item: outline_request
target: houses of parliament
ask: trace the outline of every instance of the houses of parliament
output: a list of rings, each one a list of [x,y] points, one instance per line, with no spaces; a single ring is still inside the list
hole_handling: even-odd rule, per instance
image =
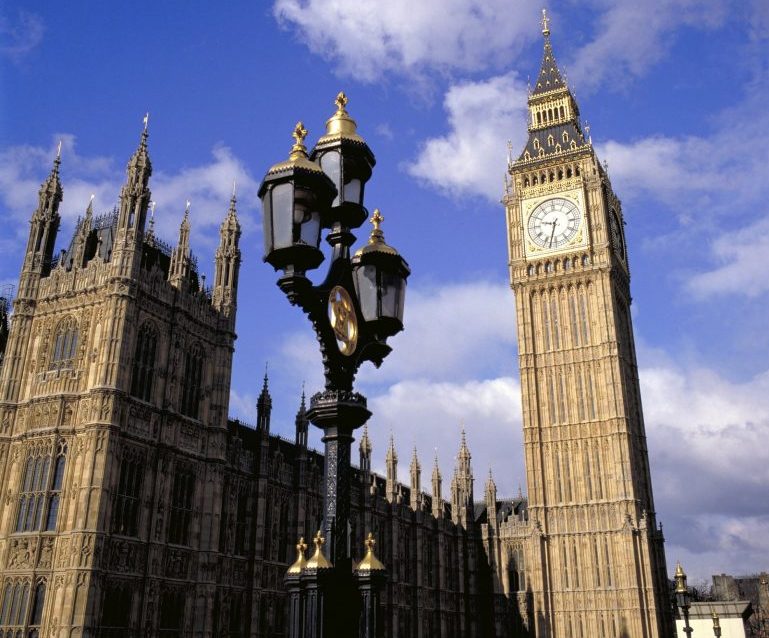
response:
[[[266,375],[252,427],[228,417],[241,247],[236,197],[224,205],[212,285],[203,285],[190,246],[190,222],[185,212],[175,246],[156,238],[149,212],[151,165],[146,125],[114,210],[97,215],[90,204],[64,248],[56,253],[63,192],[58,155],[39,191],[10,320],[3,313],[0,334],[0,638],[271,637],[286,636],[286,596],[282,582],[299,536],[312,537],[322,516],[323,456],[309,447],[304,395],[299,401],[293,442],[271,434],[271,398]],[[400,482],[398,455],[393,440],[386,452],[386,477],[372,473],[372,447],[364,429],[351,485],[353,557],[362,558],[364,535],[373,530],[378,556],[387,567],[387,584],[381,600],[386,635],[395,638],[535,637],[540,638],[661,638],[673,635],[662,535],[655,516],[630,312],[629,265],[621,204],[580,120],[578,106],[556,63],[545,18],[543,64],[529,95],[528,140],[518,159],[509,161],[504,197],[511,286],[515,294],[528,494],[511,500],[499,497],[491,474],[476,498],[470,450],[462,436],[446,501],[441,472],[434,464],[428,482],[415,451]]]

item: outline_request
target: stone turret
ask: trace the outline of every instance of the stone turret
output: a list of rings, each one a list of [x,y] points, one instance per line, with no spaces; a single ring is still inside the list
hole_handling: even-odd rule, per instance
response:
[[[192,258],[190,246],[190,224],[189,220],[190,206],[190,202],[187,201],[184,215],[180,225],[178,245],[172,251],[168,278],[171,284],[177,288],[182,289],[190,279]]]
[[[410,505],[412,510],[416,511],[420,509],[422,505],[421,482],[421,466],[418,459],[416,446],[414,446],[410,467],[410,477],[411,481],[410,486]]]
[[[309,420],[307,416],[305,392],[303,388],[301,397],[301,401],[299,409],[295,418],[295,443],[299,448],[306,449],[308,444],[308,440]]]
[[[497,525],[497,488],[490,469],[485,488],[485,499],[487,511],[487,518],[490,526],[496,529]]]
[[[390,441],[386,456],[386,498],[391,503],[396,502],[398,493],[397,468],[398,459],[394,444],[394,439],[391,433]]]
[[[270,430],[270,419],[272,406],[272,402],[268,386],[268,375],[265,371],[262,390],[257,401],[257,430],[268,434]]]
[[[437,452],[435,453],[434,465],[432,473],[432,513],[435,518],[442,518],[443,514],[442,481],[441,473],[439,468]]]
[[[367,424],[364,424],[362,436],[360,440],[359,447],[360,468],[366,476],[371,473],[371,460],[372,446],[368,434]]]
[[[212,299],[213,306],[225,315],[234,319],[236,304],[239,270],[241,259],[241,253],[239,247],[239,241],[241,234],[241,227],[237,215],[235,190],[233,185],[233,191],[228,212],[220,228],[220,241],[215,258],[215,272]]]
[[[18,299],[36,299],[40,276],[46,276],[50,270],[54,247],[61,219],[58,210],[63,197],[63,192],[59,175],[59,170],[61,162],[61,143],[50,173],[41,185],[38,195],[38,204],[31,218],[28,242],[19,282]]]

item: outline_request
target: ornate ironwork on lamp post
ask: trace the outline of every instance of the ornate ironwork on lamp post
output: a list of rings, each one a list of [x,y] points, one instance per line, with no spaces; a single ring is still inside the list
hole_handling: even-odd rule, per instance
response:
[[[691,638],[691,635],[694,630],[690,627],[689,622],[690,596],[687,585],[687,578],[680,563],[677,563],[675,574],[675,593],[677,606],[681,609],[684,619],[684,632],[688,638]]]
[[[264,260],[282,272],[277,283],[293,305],[298,305],[308,316],[317,335],[324,365],[325,389],[311,397],[308,419],[323,431],[325,457],[323,534],[328,544],[327,552],[337,576],[335,588],[340,591],[353,584],[350,529],[350,453],[354,430],[364,424],[370,416],[365,397],[353,390],[353,381],[362,362],[370,361],[378,368],[391,349],[386,340],[402,330],[406,280],[411,272],[405,260],[386,242],[380,226],[383,218],[377,209],[371,219],[374,227],[367,244],[350,256],[355,237],[351,231],[361,226],[369,215],[363,204],[365,187],[376,160],[346,109],[347,99],[341,92],[336,99],[337,110],[326,123],[326,131],[309,155],[303,141],[308,133],[300,121],[293,132],[295,140],[288,159],[269,168],[258,191],[263,204]],[[329,230],[325,240],[331,245],[331,258],[325,280],[314,286],[306,273],[318,267],[324,259],[319,240],[323,229]],[[296,577],[287,575],[288,585]]]

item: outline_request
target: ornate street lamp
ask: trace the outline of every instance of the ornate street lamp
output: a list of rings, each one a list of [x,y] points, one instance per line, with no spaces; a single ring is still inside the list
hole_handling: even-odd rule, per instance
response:
[[[318,337],[324,367],[325,390],[312,396],[307,418],[324,432],[325,457],[323,537],[328,541],[329,566],[312,566],[312,562],[287,574],[286,581],[294,601],[300,601],[307,586],[301,574],[322,575],[323,582],[334,582],[332,596],[319,596],[323,586],[314,579],[312,599],[335,607],[340,613],[317,613],[316,618],[336,618],[350,614],[350,600],[340,600],[349,594],[356,596],[355,605],[361,600],[353,590],[350,526],[350,454],[353,432],[371,417],[364,397],[353,390],[353,381],[362,362],[371,361],[377,368],[392,349],[385,341],[403,329],[403,307],[409,267],[395,249],[386,244],[380,226],[383,218],[377,209],[371,220],[374,226],[367,244],[350,257],[350,248],[356,239],[351,230],[360,227],[369,215],[363,204],[365,187],[376,160],[364,139],[357,132],[356,123],[346,111],[347,97],[341,92],[336,99],[337,110],[326,123],[326,131],[309,155],[303,141],[308,133],[300,121],[293,132],[295,140],[288,159],[269,168],[258,193],[263,203],[265,246],[264,260],[282,272],[277,283],[293,305],[298,305],[308,316]],[[324,258],[320,245],[320,229],[328,229],[326,240],[331,246],[331,258],[324,281],[315,286],[305,273],[318,267]],[[333,636],[358,635],[357,623],[355,629],[333,626]]]
[[[676,585],[675,589],[676,603],[681,610],[684,617],[684,633],[690,638],[693,631],[689,624],[690,596],[687,585],[687,578],[680,563],[677,563],[675,574],[675,581]]]

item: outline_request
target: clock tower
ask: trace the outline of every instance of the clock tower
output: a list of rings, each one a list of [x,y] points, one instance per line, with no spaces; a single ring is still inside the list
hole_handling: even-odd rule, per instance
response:
[[[527,562],[531,566],[528,585],[535,636],[554,638],[660,637],[669,635],[670,620],[663,539],[655,515],[630,311],[629,268],[621,203],[595,153],[587,129],[581,125],[578,105],[555,61],[547,18],[543,11],[544,52],[541,69],[529,97],[528,141],[519,158],[509,164],[510,183],[505,198],[510,277],[516,300],[524,438],[531,531]]]

